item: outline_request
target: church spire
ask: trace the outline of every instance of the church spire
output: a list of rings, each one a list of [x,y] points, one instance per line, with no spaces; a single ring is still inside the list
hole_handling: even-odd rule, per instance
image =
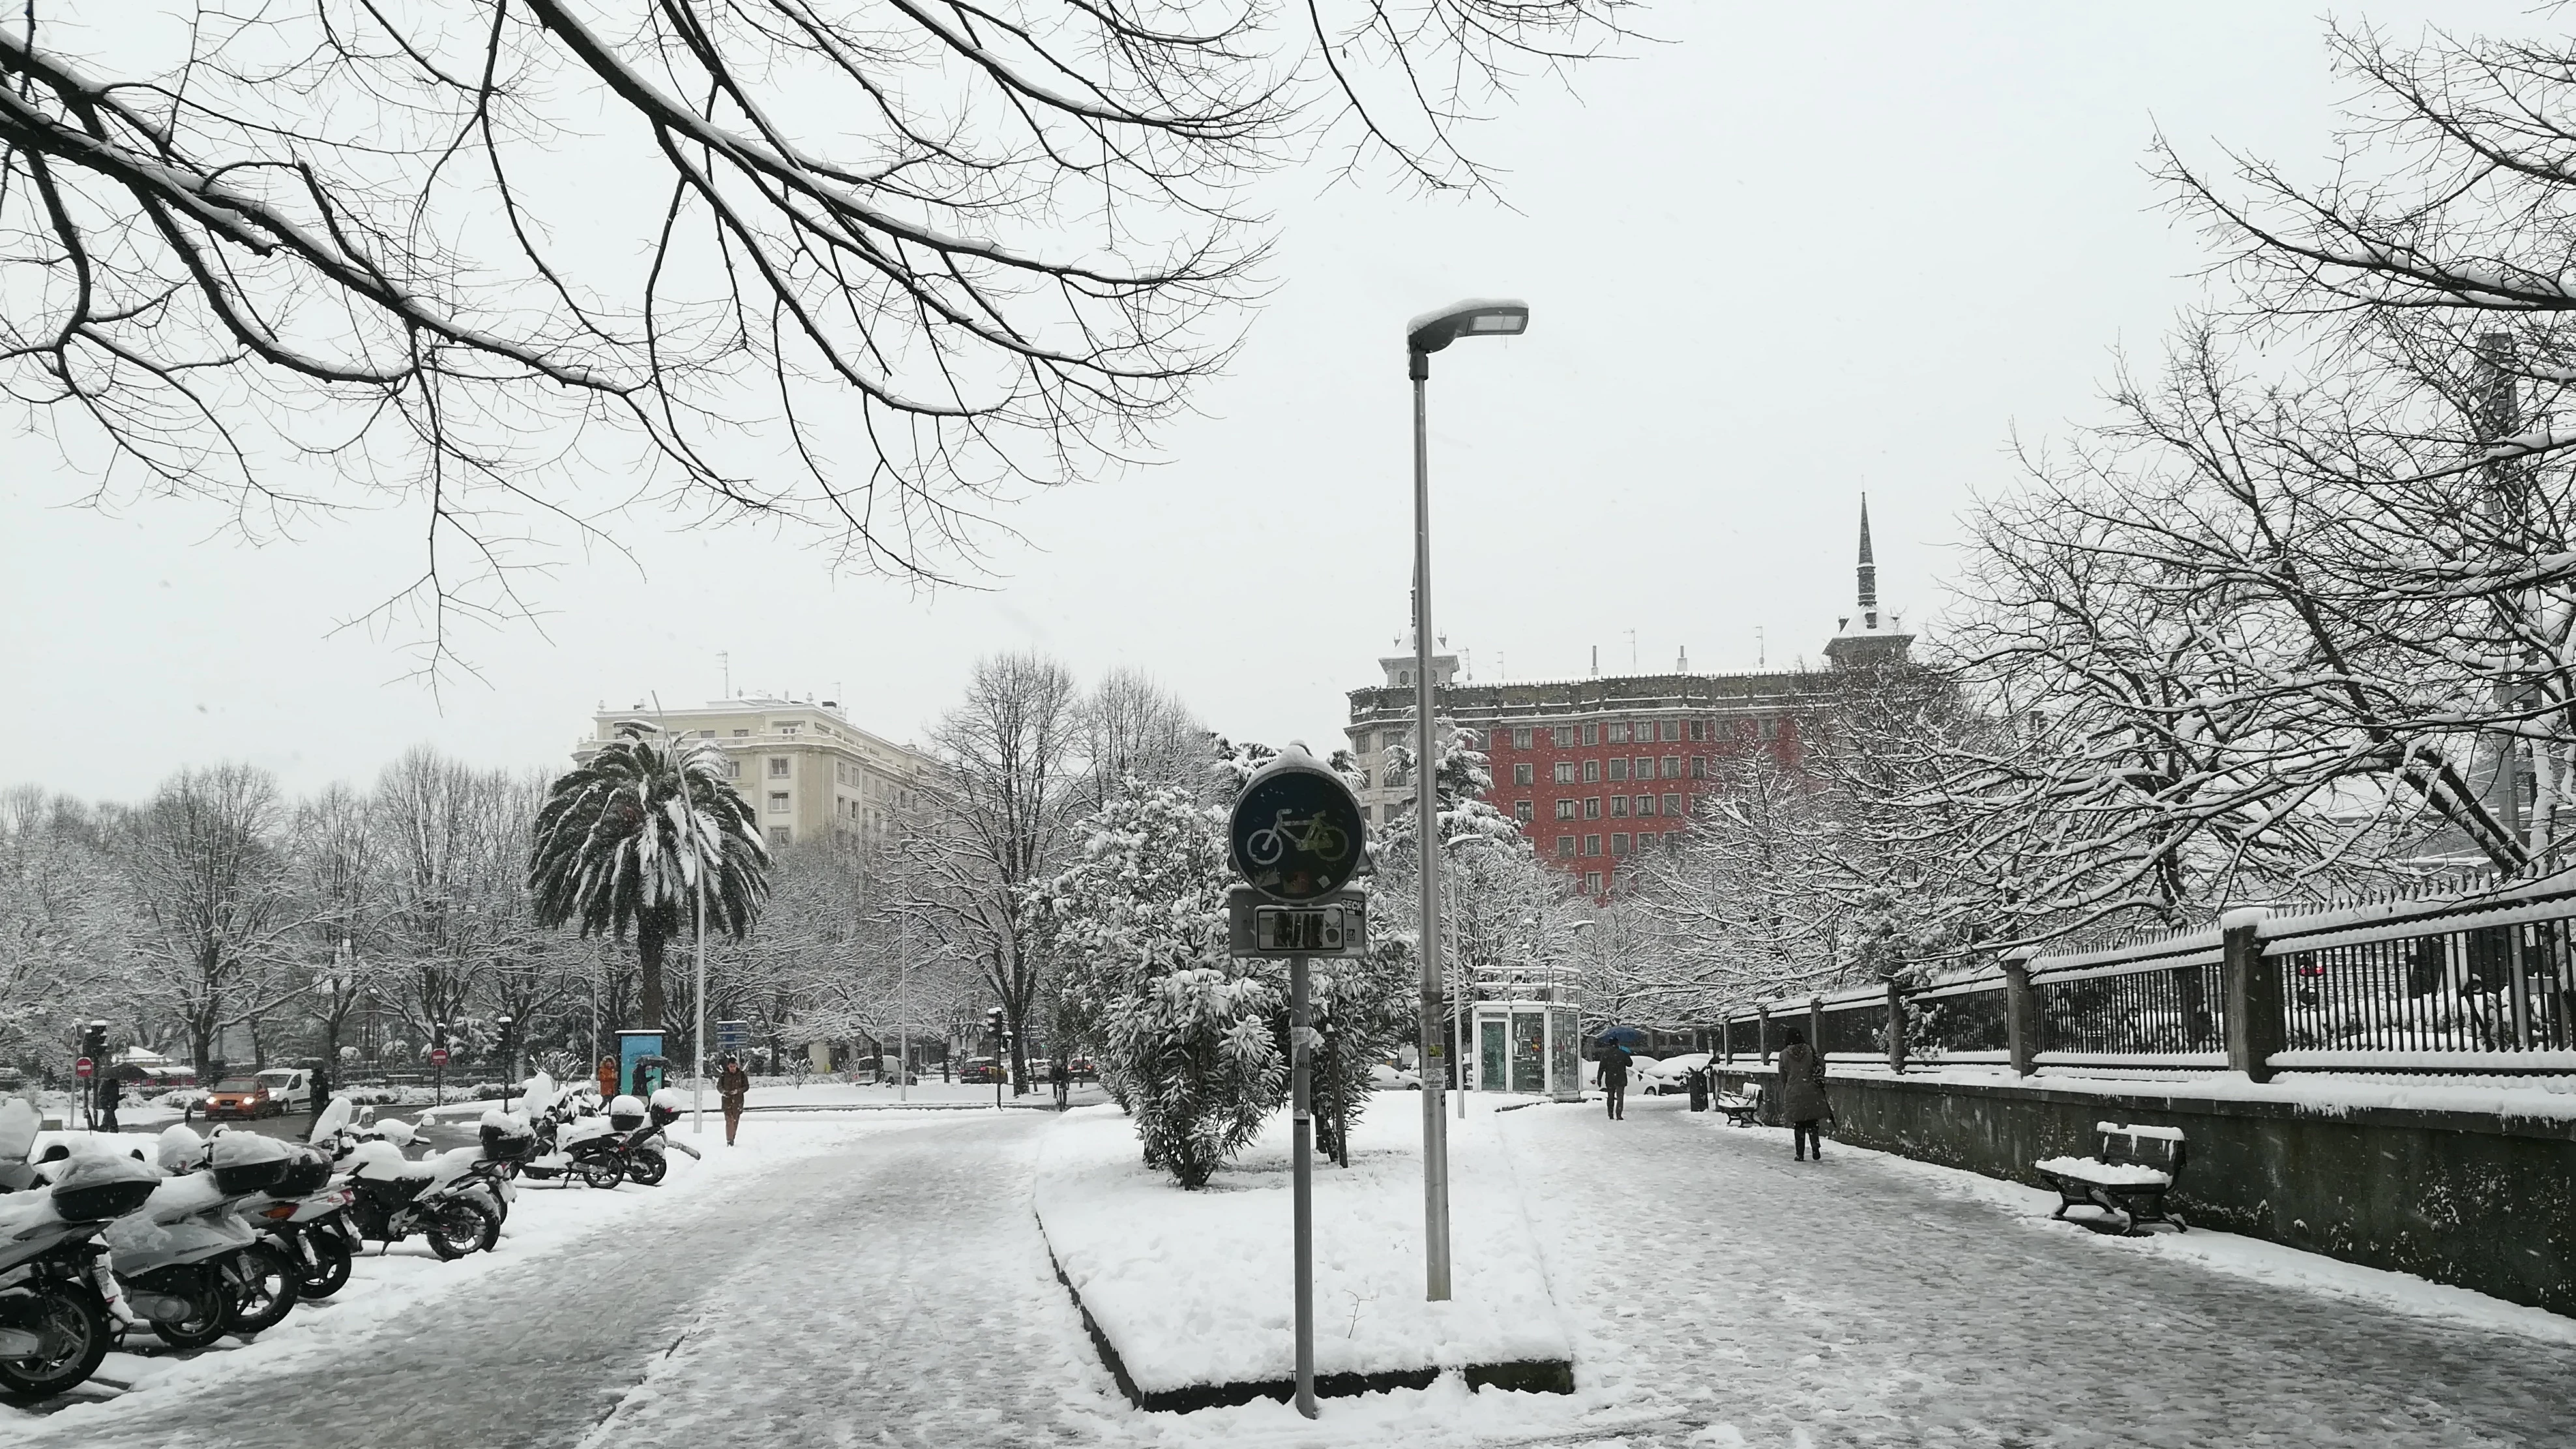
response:
[[[1871,542],[1865,491],[1861,496],[1858,562],[1857,572],[1858,602],[1866,628],[1874,630],[1878,626],[1876,573]]]

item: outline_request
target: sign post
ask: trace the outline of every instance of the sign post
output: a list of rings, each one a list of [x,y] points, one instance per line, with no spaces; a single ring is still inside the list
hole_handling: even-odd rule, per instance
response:
[[[1310,958],[1313,954],[1362,956],[1366,949],[1365,896],[1346,887],[1363,861],[1364,820],[1345,781],[1294,746],[1250,777],[1235,805],[1229,827],[1232,863],[1250,884],[1229,891],[1229,948],[1236,957],[1287,957],[1290,976],[1292,1139],[1292,1221],[1294,1276],[1295,1406],[1302,1416],[1315,1419],[1312,1218],[1313,1124],[1309,1041],[1311,1037]]]
[[[438,1046],[433,1048],[428,1057],[435,1073],[434,1102],[439,1105],[443,1105],[443,1089],[444,1069],[449,1059],[449,1051],[443,1046]]]

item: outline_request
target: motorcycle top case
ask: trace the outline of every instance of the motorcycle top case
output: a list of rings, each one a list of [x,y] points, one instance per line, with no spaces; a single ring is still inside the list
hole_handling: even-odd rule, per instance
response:
[[[499,1161],[520,1161],[533,1154],[536,1142],[534,1131],[522,1123],[510,1122],[494,1122],[487,1119],[479,1128],[482,1156]]]
[[[308,1150],[297,1154],[288,1163],[274,1190],[281,1196],[306,1196],[320,1191],[327,1185],[332,1172],[332,1165],[328,1157],[320,1153]]]
[[[92,1222],[118,1218],[140,1209],[152,1196],[160,1178],[145,1164],[127,1156],[86,1155],[73,1158],[58,1174],[50,1199],[55,1212],[67,1221]]]
[[[277,1191],[298,1156],[297,1150],[280,1140],[246,1132],[228,1132],[214,1139],[211,1150],[213,1176],[218,1189],[227,1195]]]

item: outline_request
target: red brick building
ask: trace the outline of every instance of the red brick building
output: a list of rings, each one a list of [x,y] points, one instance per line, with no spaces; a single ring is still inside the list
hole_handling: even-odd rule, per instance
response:
[[[1911,638],[1880,622],[1864,501],[1862,514],[1858,619],[1846,618],[1825,650],[1831,669],[1728,674],[1673,673],[1486,685],[1457,682],[1455,656],[1435,656],[1436,712],[1485,734],[1493,778],[1490,800],[1518,818],[1537,851],[1597,896],[1609,890],[1618,868],[1637,856],[1676,843],[1712,779],[1749,751],[1766,751],[1785,767],[1799,763],[1802,718],[1812,717],[1828,696],[1831,671],[1904,658]],[[1414,658],[1404,655],[1380,659],[1385,684],[1351,692],[1348,735],[1369,780],[1362,804],[1372,825],[1409,806],[1412,784],[1391,772],[1390,746],[1412,740]]]

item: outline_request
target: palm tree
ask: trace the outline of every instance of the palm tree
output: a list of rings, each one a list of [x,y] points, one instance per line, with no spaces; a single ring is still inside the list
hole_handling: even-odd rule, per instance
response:
[[[743,940],[768,892],[769,854],[755,825],[754,809],[724,778],[724,757],[711,742],[656,744],[652,725],[629,721],[588,761],[554,781],[533,825],[528,881],[540,925],[551,928],[576,919],[583,938],[597,932],[621,938],[633,927],[641,966],[640,1028],[661,1030],[666,1016],[661,967],[666,942],[689,931],[702,877],[707,926]]]

